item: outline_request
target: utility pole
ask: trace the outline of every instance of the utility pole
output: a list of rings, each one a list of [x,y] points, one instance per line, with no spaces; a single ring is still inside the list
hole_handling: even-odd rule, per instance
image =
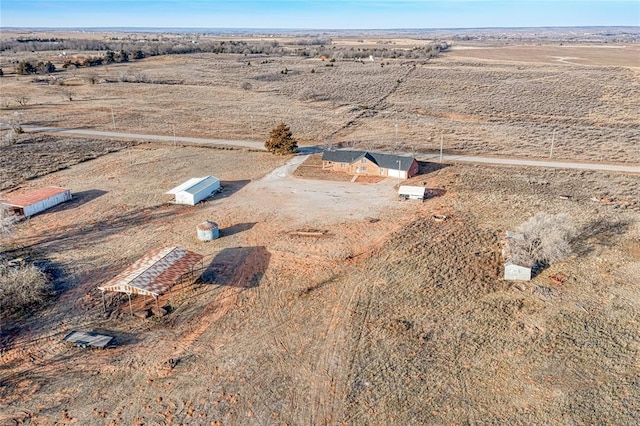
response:
[[[398,122],[396,117],[395,124],[395,148],[397,151],[398,147]]]
[[[111,107],[112,123],[114,131],[116,128],[115,117],[113,109],[113,107]]]
[[[443,159],[443,134],[441,134],[440,143],[440,161],[444,160]]]
[[[556,129],[554,128],[552,136],[552,139],[550,153],[549,158],[552,158],[554,146],[556,131]]]

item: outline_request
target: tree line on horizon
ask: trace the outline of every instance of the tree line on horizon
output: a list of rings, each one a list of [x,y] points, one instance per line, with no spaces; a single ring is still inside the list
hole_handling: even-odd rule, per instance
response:
[[[0,52],[61,52],[59,56],[66,56],[67,51],[78,52],[105,52],[102,61],[98,60],[102,56],[98,55],[91,56],[97,61],[84,61],[73,65],[80,66],[92,66],[115,62],[126,62],[129,58],[140,59],[145,57],[175,54],[210,53],[221,54],[264,55],[283,55],[287,54],[305,57],[315,57],[324,56],[337,59],[357,59],[371,56],[382,58],[420,59],[434,57],[450,47],[445,41],[429,42],[411,49],[402,49],[390,47],[361,48],[334,46],[330,38],[305,38],[285,43],[276,41],[210,40],[154,38],[137,39],[129,38],[124,39],[114,38],[110,40],[65,39],[57,38],[21,38],[0,39]],[[109,57],[111,51],[111,61]]]

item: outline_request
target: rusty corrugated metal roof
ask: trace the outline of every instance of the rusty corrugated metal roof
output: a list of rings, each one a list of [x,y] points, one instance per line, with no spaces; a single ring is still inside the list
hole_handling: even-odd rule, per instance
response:
[[[140,259],[127,268],[111,280],[102,286],[98,287],[100,291],[113,291],[134,294],[150,295],[156,297],[166,292],[186,273],[191,271],[194,265],[201,261],[203,256],[197,253],[189,251],[182,247],[168,247],[155,249],[147,253]]]
[[[211,230],[218,228],[218,225],[214,222],[209,221],[205,221],[197,226],[197,229],[200,230],[206,231]]]
[[[70,190],[66,188],[51,186],[42,188],[21,195],[17,195],[6,200],[2,203],[9,205],[22,208],[52,197]]]

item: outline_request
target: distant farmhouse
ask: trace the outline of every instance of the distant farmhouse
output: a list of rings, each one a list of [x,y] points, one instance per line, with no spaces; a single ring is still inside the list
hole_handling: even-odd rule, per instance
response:
[[[362,151],[335,150],[324,152],[322,158],[323,168],[346,173],[352,175],[382,176],[395,177],[404,179],[408,179],[417,174],[419,167],[418,163],[413,157]]]
[[[72,195],[69,189],[60,187],[50,186],[32,191],[22,195],[16,196],[2,202],[2,203],[10,208],[13,212],[19,216],[29,217],[55,206],[59,204],[72,199]]]

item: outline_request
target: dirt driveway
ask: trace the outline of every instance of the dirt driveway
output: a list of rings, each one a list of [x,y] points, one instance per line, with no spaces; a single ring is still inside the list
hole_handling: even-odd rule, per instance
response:
[[[309,180],[293,177],[292,173],[308,156],[294,156],[287,164],[276,169],[261,179],[251,183],[234,195],[234,202],[225,201],[228,208],[254,212],[262,214],[275,215],[287,220],[291,225],[300,226],[306,225],[311,226],[315,223],[340,222],[347,220],[357,220],[380,215],[384,209],[397,205],[396,189],[394,187],[397,182],[391,178],[375,184],[366,184],[332,181]]]

